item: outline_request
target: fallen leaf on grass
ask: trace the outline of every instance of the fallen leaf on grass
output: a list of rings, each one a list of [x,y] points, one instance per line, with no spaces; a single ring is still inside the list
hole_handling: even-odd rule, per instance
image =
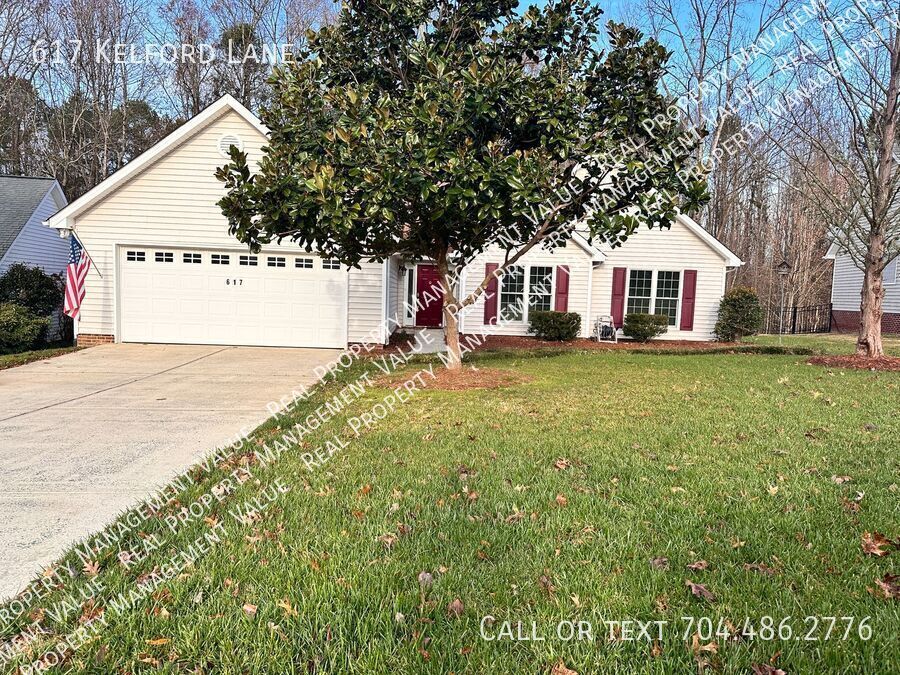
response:
[[[832,475],[831,480],[835,483],[839,485],[852,481],[852,478],[849,476],[842,476]]]
[[[716,654],[718,653],[718,644],[715,642],[710,642],[705,645],[701,644],[699,633],[696,633],[692,636],[691,651],[696,655],[703,653]]]
[[[386,549],[390,550],[399,537],[391,533],[387,533],[378,537],[377,541],[383,544]]]
[[[293,608],[291,603],[288,598],[283,598],[276,603],[277,606],[283,610],[286,616],[294,616],[298,615],[297,610]]]
[[[568,499],[561,493],[556,495],[555,501],[557,505],[561,507],[565,507],[568,503]]]
[[[157,638],[155,639],[146,640],[146,644],[153,646],[159,646],[163,645],[168,644],[171,640],[167,638]]]
[[[787,675],[785,671],[779,668],[777,668],[768,664],[751,664],[751,671],[752,675]]]
[[[875,583],[881,597],[885,599],[900,599],[900,575],[887,574],[881,579],[876,579]],[[872,595],[877,595],[874,591]]]
[[[244,613],[251,617],[256,615],[257,611],[257,606],[250,603],[243,604],[243,608]]]
[[[82,570],[86,575],[91,577],[96,576],[99,572],[100,566],[98,562],[94,561],[87,561],[83,566]]]
[[[547,595],[552,596],[556,592],[556,588],[551,579],[549,575],[549,570],[545,570],[545,574],[541,575],[539,578],[539,583],[541,587],[547,594]]]
[[[461,616],[464,610],[464,606],[462,602],[459,598],[455,598],[448,606],[447,609],[447,613],[448,617],[453,618],[457,618]]]
[[[709,563],[705,560],[700,560],[693,563],[686,565],[687,569],[694,571],[703,571],[709,568]]]
[[[550,675],[578,675],[578,672],[568,668],[563,661],[560,661],[552,667]]]
[[[882,534],[876,531],[872,532],[865,531],[862,537],[862,546],[863,552],[869,555],[880,557],[888,555],[891,541]]]
[[[716,597],[706,587],[701,584],[697,584],[687,579],[685,581],[686,586],[690,589],[691,593],[696,597],[704,599],[710,602],[716,602]]]
[[[565,458],[559,458],[553,464],[554,468],[561,471],[570,468],[571,464],[569,460]]]
[[[763,574],[770,575],[774,575],[778,572],[775,569],[762,563],[744,563],[743,566],[744,569],[750,571],[755,571]]]
[[[656,557],[650,560],[650,565],[655,569],[661,570],[665,570],[669,569],[669,562],[668,558],[664,557]]]

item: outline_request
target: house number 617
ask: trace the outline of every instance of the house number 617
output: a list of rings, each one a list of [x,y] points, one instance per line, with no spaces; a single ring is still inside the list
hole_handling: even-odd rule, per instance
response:
[[[239,286],[243,284],[243,279],[226,279],[226,285],[234,285]]]

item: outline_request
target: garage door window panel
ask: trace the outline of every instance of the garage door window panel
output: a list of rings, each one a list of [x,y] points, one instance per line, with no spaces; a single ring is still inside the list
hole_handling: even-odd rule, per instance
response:
[[[254,267],[258,266],[258,256],[241,255],[239,258],[239,266],[250,266]]]
[[[271,256],[267,258],[267,266],[273,268],[282,268],[286,267],[286,257],[281,257]]]
[[[126,260],[130,262],[144,262],[146,255],[144,251],[127,251]]]
[[[214,265],[230,265],[230,256],[223,254],[211,254],[211,263]]]
[[[155,252],[155,262],[160,263],[174,263],[174,254],[170,252]]]
[[[183,263],[188,264],[200,264],[202,261],[202,255],[198,253],[183,253]]]

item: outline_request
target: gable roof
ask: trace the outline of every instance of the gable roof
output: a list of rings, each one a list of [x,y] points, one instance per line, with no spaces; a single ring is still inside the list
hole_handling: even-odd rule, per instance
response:
[[[696,236],[711,249],[716,253],[723,258],[727,267],[737,267],[741,266],[745,263],[735,254],[705,229],[689,216],[680,213],[675,220],[682,225]],[[602,250],[606,257],[615,255],[613,247],[604,242]]]
[[[2,259],[21,231],[31,218],[48,193],[56,183],[55,179],[51,178],[0,175],[0,259]]]
[[[684,225],[697,236],[713,250],[725,259],[726,266],[731,267],[740,267],[745,263],[721,242],[689,216],[680,213],[675,220]]]
[[[230,95],[226,94],[140,155],[43,223],[56,229],[72,229],[74,218],[161,158],[190,137],[229,111],[234,111],[264,136],[268,137],[268,130],[256,116]]]

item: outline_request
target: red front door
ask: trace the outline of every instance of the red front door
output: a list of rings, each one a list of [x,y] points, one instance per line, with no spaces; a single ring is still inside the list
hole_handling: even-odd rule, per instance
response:
[[[444,295],[441,286],[437,268],[433,265],[417,265],[417,299],[416,326],[423,326],[438,327],[442,325],[442,311]]]

